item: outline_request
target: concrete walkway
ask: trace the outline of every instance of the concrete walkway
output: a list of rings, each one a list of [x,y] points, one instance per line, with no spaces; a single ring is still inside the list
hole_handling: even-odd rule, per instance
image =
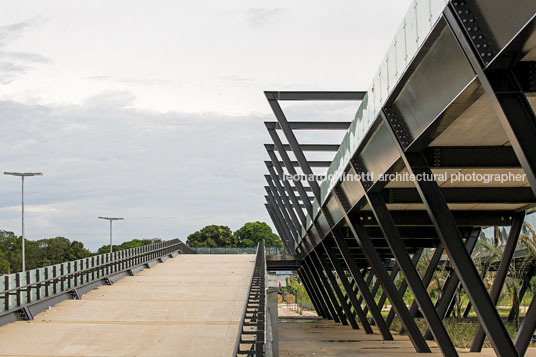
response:
[[[234,346],[254,263],[255,255],[181,255],[139,273],[136,277],[125,277],[111,286],[104,286],[92,291],[79,300],[67,300],[36,316],[34,321],[12,323],[0,328],[0,356],[212,356],[231,356]]]
[[[366,335],[362,329],[353,331],[350,327],[345,326],[323,319],[279,319],[279,336],[280,356],[304,357],[315,356],[313,357],[336,356],[397,357],[418,356],[407,336],[394,335],[394,341],[383,341],[377,330],[374,335]],[[467,349],[458,349],[460,357],[489,357],[496,356],[492,348],[486,348],[480,353],[469,353]],[[437,357],[442,356],[434,342],[429,343],[433,353],[422,355],[429,357]],[[536,357],[536,349],[531,347],[525,356]]]

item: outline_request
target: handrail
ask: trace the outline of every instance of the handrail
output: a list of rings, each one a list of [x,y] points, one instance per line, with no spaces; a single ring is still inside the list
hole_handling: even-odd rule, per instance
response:
[[[266,324],[266,289],[265,285],[266,271],[266,265],[264,240],[258,244],[256,252],[253,274],[248,288],[247,297],[239,327],[233,355],[235,357],[241,355],[253,356],[260,357],[264,355]],[[244,338],[251,335],[254,338]]]
[[[0,277],[3,281],[4,288],[0,292],[0,301],[4,300],[0,307],[0,317],[11,312],[20,310],[31,305],[60,295],[69,292],[75,295],[79,293],[76,289],[103,279],[110,284],[109,276],[127,272],[132,275],[132,268],[146,264],[153,260],[160,259],[164,256],[180,250],[182,242],[178,239],[161,242],[139,247],[95,256],[27,271],[23,273],[16,273]]]

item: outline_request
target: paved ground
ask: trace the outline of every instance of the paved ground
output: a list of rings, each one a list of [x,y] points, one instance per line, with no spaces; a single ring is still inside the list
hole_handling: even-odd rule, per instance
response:
[[[12,323],[0,328],[0,356],[212,356],[231,356],[234,346],[247,291],[253,269],[255,255],[180,255],[141,273],[136,276],[123,278],[111,286],[104,286],[92,291],[79,300],[67,300],[36,316],[34,321]]]
[[[396,357],[417,356],[407,336],[394,335],[395,341],[383,341],[378,333],[367,335],[362,330],[353,330],[349,327],[336,324],[324,319],[283,319],[279,320],[279,336],[280,356],[305,357],[313,356],[317,357],[330,356],[339,356]],[[470,353],[466,350],[459,350],[461,357],[490,357],[495,355],[492,349],[484,349],[482,353]],[[442,356],[437,347],[431,343],[432,354],[425,354],[431,357]],[[530,348],[526,356],[536,357],[536,348]]]

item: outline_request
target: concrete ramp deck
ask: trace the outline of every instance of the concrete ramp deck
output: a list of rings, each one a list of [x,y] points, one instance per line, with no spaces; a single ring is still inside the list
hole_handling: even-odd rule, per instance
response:
[[[0,327],[0,356],[231,356],[233,350],[250,280],[252,275],[255,255],[195,255],[177,256],[131,277],[125,277],[111,286],[102,286],[83,296],[81,300],[67,300],[36,316],[34,321],[20,321]]]

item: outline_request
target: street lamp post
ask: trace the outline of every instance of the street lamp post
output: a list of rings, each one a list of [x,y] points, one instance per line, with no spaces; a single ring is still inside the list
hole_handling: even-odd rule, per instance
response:
[[[110,253],[112,253],[112,221],[117,220],[124,220],[124,218],[118,217],[103,217],[99,216],[98,218],[100,219],[109,220],[110,224]]]
[[[21,193],[22,209],[22,215],[21,213],[22,219],[22,232],[21,236],[22,240],[22,272],[25,272],[25,249],[24,226],[24,179],[25,177],[34,176],[42,176],[42,173],[20,172],[4,172],[5,176],[6,175],[18,176],[21,177],[22,187]]]

